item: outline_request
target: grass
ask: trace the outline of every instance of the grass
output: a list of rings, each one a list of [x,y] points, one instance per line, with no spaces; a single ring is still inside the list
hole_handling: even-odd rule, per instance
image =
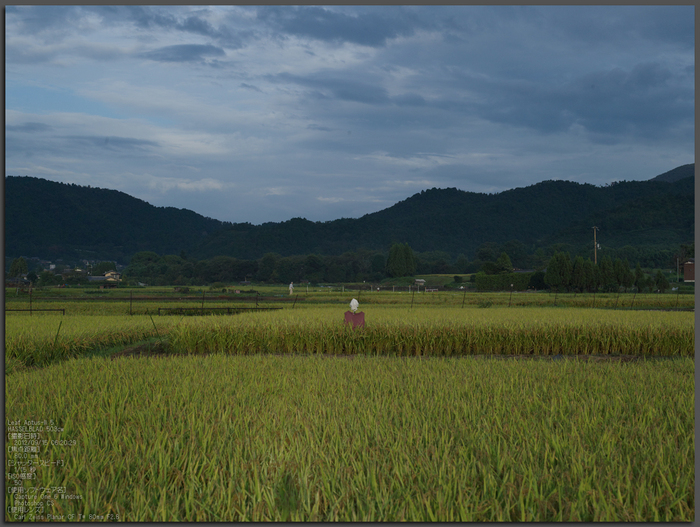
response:
[[[122,521],[688,521],[694,520],[694,360],[678,359],[663,364],[591,364],[572,361],[523,363],[461,358],[414,359],[382,357],[339,358],[259,355],[246,357],[215,355],[200,357],[106,361],[101,358],[70,360],[39,370],[16,373],[6,378],[6,419],[54,420],[64,431],[41,434],[43,439],[75,439],[77,446],[48,446],[41,456],[64,464],[37,467],[36,485],[60,485],[83,500],[54,500],[45,510],[57,514],[115,514]],[[16,494],[6,492],[7,506],[17,504]]]
[[[315,353],[411,356],[450,356],[482,354],[512,354],[539,355],[574,354],[597,355],[625,354],[663,356],[694,356],[694,319],[692,313],[610,311],[585,309],[478,307],[418,307],[371,305],[366,307],[366,328],[353,331],[343,325],[341,306],[312,306],[274,311],[201,317],[126,315],[6,316],[5,361],[7,374],[28,367],[42,367],[57,361],[93,354],[105,354],[104,350],[156,337],[164,340],[171,352],[192,354],[218,352],[243,355],[264,352],[295,354],[311,354]]]
[[[343,292],[341,286],[325,287],[310,287],[307,294],[305,286],[300,286],[290,298],[286,286],[263,285],[247,286],[246,291],[253,289],[271,300],[261,300],[260,305],[269,307],[283,305],[290,307],[291,299],[298,299],[297,308],[303,305],[347,305],[354,296],[363,305],[406,305],[412,303],[416,306],[473,306],[489,303],[494,306],[529,307],[571,307],[626,310],[653,309],[674,310],[679,309],[688,310],[694,308],[694,295],[669,293],[664,294],[606,293],[591,294],[532,292],[490,292],[456,291],[424,292],[392,291],[390,287],[379,292],[369,290],[369,285],[362,284],[363,290],[353,289],[348,285]],[[236,287],[227,288],[227,293],[208,291],[204,289],[191,288],[188,294],[177,292],[171,287],[128,290],[107,290],[103,291],[83,289],[48,290],[34,290],[32,294],[32,308],[65,308],[67,314],[152,314],[157,313],[159,307],[201,307],[203,293],[206,307],[237,307],[254,305],[254,293],[235,294]],[[16,295],[13,290],[6,289],[6,309],[29,309],[29,295],[27,291]],[[28,313],[10,313],[10,316],[28,316]]]
[[[507,307],[508,294],[473,295],[474,301],[461,308],[461,296],[421,294],[413,309],[406,304],[409,294],[362,293],[360,301],[368,327],[352,331],[341,322],[349,300],[338,294],[278,311],[200,317],[129,315],[110,311],[120,303],[80,303],[82,314],[5,314],[5,405],[7,420],[53,420],[63,431],[40,431],[42,444],[34,481],[13,480],[17,461],[31,460],[31,454],[6,452],[6,506],[32,508],[23,520],[47,520],[46,514],[80,515],[125,521],[694,521],[694,313],[530,306]],[[626,364],[570,361],[498,361],[464,355],[537,354],[621,354],[675,358]],[[43,499],[43,519],[15,490],[32,486],[65,486],[65,492],[83,499]],[[113,352],[142,341],[157,343],[172,357],[108,360]],[[49,443],[57,439],[76,442],[75,446]],[[6,509],[5,521],[20,520]]]
[[[366,309],[366,328],[353,331],[343,326],[338,309],[327,307],[312,307],[275,313],[242,314],[237,317],[187,321],[174,327],[168,336],[173,350],[190,353],[220,352],[230,354],[245,354],[267,352],[313,354],[311,353],[417,356],[446,356],[482,354],[550,355],[561,354],[605,355],[620,354],[667,356],[694,356],[694,321],[692,313],[610,312],[571,308],[564,310],[553,308],[495,308],[485,309],[446,307],[409,309],[387,306],[375,306]]]

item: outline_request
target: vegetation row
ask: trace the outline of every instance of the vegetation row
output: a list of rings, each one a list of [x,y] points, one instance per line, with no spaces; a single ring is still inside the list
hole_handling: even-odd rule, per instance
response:
[[[52,440],[40,453],[49,463],[37,466],[34,481],[8,479],[17,469],[6,464],[5,501],[8,511],[21,504],[17,488],[57,486],[74,500],[50,496],[42,502],[42,513],[32,506],[23,519],[34,522],[39,514],[68,515],[140,522],[171,521],[209,522],[230,521],[463,521],[584,521],[694,521],[694,362],[689,359],[639,364],[597,364],[572,361],[528,363],[471,359],[339,358],[212,355],[177,359],[81,359],[6,377],[6,420],[53,421],[60,431],[40,431],[41,440]],[[6,512],[5,521],[18,520]]]
[[[622,354],[646,356],[694,357],[694,322],[692,313],[640,312],[579,309],[493,307],[489,309],[446,307],[442,308],[374,306],[366,314],[366,327],[353,330],[345,326],[339,305],[214,317],[153,317],[149,315],[111,315],[36,316],[29,322],[29,317],[6,316],[6,373],[29,367],[40,366],[151,338],[161,339],[169,352],[175,354],[221,353],[235,355],[264,353],[299,354],[427,356],[456,356],[482,354],[505,355],[599,355]]]

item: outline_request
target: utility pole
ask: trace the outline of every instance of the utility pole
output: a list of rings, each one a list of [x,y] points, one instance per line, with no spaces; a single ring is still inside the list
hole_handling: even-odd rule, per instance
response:
[[[597,230],[599,230],[597,226],[593,226],[594,234],[594,263],[597,264],[597,246],[598,248],[596,237]]]

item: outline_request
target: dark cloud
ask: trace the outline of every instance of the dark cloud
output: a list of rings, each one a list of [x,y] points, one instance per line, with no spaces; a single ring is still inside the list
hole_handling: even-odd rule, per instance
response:
[[[82,12],[80,6],[66,6],[47,5],[43,6],[6,6],[6,17],[10,17],[18,26],[19,31],[24,34],[40,35],[49,32],[57,32],[61,34],[66,34],[73,30],[75,24],[81,17]]]
[[[693,88],[674,81],[674,74],[667,68],[657,63],[641,63],[628,70],[620,68],[590,73],[559,85],[520,79],[487,79],[474,77],[463,77],[464,85],[480,94],[479,101],[466,102],[447,98],[435,102],[435,106],[467,113],[474,113],[489,121],[530,128],[548,134],[566,131],[573,125],[579,125],[594,134],[616,134],[622,137],[629,136],[662,137],[680,122],[691,119],[694,113]]]
[[[269,81],[277,83],[291,83],[296,84],[314,89],[314,96],[318,98],[331,98],[368,104],[387,104],[391,100],[386,89],[375,84],[370,84],[345,78],[330,77],[324,74],[309,76],[301,76],[288,73],[282,73],[266,77]]]
[[[331,9],[314,6],[293,7],[287,6],[264,6],[257,9],[258,19],[268,24],[275,30],[291,35],[335,43],[348,42],[374,47],[384,46],[389,38],[412,35],[417,28],[426,27],[427,23],[406,10],[399,7],[386,8],[376,7],[369,12],[359,12],[356,8],[351,11],[344,9]]]
[[[256,86],[249,84],[245,83],[241,83],[239,86],[243,88],[244,88],[256,91],[262,93],[262,90]]]
[[[34,122],[27,122],[20,125],[6,125],[6,131],[22,132],[31,133],[38,133],[45,132],[53,130],[53,127],[44,123]]]
[[[694,6],[676,6],[672,9],[662,6],[646,5],[648,6],[600,6],[594,9],[589,6],[565,6],[542,8],[535,8],[542,27],[545,27],[559,38],[583,41],[598,45],[642,42],[658,44],[669,44],[692,50],[694,39]]]
[[[176,45],[168,46],[140,54],[141,57],[156,61],[171,62],[200,62],[205,60],[205,57],[216,56],[226,56],[223,49],[210,45],[185,44],[183,45]]]
[[[71,135],[64,138],[74,144],[85,146],[115,150],[146,150],[150,147],[158,147],[160,144],[154,141],[132,138],[106,136],[89,136]]]
[[[427,102],[422,96],[414,93],[407,93],[397,96],[391,97],[391,101],[395,104],[401,106],[426,106]]]

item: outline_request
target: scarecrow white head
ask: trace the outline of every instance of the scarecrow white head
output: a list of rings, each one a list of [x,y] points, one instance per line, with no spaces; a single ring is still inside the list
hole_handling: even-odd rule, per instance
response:
[[[350,307],[353,313],[356,312],[359,306],[359,304],[357,300],[353,298],[350,303]]]

